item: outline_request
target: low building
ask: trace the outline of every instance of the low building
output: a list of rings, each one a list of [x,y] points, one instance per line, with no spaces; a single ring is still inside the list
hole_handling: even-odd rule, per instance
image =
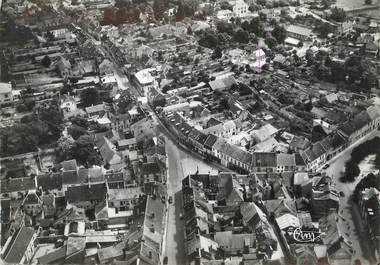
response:
[[[13,101],[12,87],[11,84],[0,82],[0,104],[9,103]]]
[[[290,26],[286,28],[286,30],[288,37],[292,37],[293,38],[304,41],[311,37],[312,33],[312,30],[301,26],[295,25],[290,25]]]
[[[34,240],[36,239],[37,235],[36,231],[32,227],[28,227],[22,226],[18,232],[14,234],[9,247],[4,258],[4,261],[9,264],[29,264],[32,258],[35,249]]]

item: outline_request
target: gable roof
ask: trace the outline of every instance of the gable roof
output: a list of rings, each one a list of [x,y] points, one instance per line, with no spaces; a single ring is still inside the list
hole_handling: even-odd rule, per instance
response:
[[[212,90],[224,90],[229,89],[233,86],[232,85],[236,84],[235,78],[232,76],[227,76],[223,78],[219,78],[209,82],[209,84]]]
[[[252,167],[275,167],[277,166],[276,153],[262,153],[258,152],[260,153],[253,153],[252,156]]]
[[[68,187],[67,191],[66,192],[66,197],[68,202],[71,203],[96,200],[101,200],[105,199],[106,193],[107,192],[105,184],[101,183],[103,184],[94,184],[90,186],[86,185],[80,186],[76,186]]]
[[[7,263],[16,264],[20,264],[21,261],[33,237],[34,233],[34,229],[30,227],[27,227],[23,226],[15,236],[15,238],[5,258],[4,259]]]
[[[49,174],[37,175],[37,187],[40,188],[44,191],[48,191],[56,189],[62,189],[62,174],[60,173],[47,173]]]
[[[16,192],[21,191],[19,192],[31,190],[36,188],[34,179],[30,178],[31,177],[28,177],[24,178],[5,179],[0,182],[0,189],[1,193]]]

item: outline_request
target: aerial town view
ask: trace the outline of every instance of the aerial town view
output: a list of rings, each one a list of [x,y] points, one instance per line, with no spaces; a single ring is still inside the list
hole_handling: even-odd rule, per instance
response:
[[[0,0],[0,264],[178,265],[380,265],[380,0]]]

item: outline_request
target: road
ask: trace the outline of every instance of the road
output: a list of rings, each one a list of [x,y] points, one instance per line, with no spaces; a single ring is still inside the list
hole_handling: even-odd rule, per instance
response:
[[[168,211],[167,227],[166,240],[164,250],[164,256],[168,256],[168,265],[181,264],[186,264],[186,260],[184,226],[183,222],[180,219],[180,214],[182,211],[182,197],[181,193],[182,183],[182,179],[189,174],[194,174],[197,170],[201,173],[207,173],[214,169],[200,160],[190,156],[178,148],[176,144],[171,141],[170,139],[166,138],[166,153],[168,157],[168,178],[167,182],[168,188],[168,196],[173,196],[173,203],[169,204]]]
[[[344,172],[345,162],[350,158],[353,148],[366,141],[380,135],[380,131],[376,130],[346,149],[337,157],[332,161],[330,161],[330,166],[328,169],[324,170],[328,176],[332,177],[333,181],[338,192],[343,192],[345,195],[340,197],[339,217],[340,215],[339,223],[342,233],[347,239],[348,241],[352,242],[352,249],[354,249],[354,258],[351,260],[360,259],[364,265],[369,264],[369,261],[364,259],[363,257],[367,257],[366,251],[367,247],[367,243],[365,240],[361,240],[360,231],[363,230],[364,226],[362,222],[357,207],[349,200],[356,186],[361,179],[362,175],[356,179],[354,183],[343,183],[340,179]]]

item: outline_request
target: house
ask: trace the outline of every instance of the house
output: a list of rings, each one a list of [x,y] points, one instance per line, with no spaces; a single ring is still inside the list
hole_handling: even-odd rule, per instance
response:
[[[257,130],[252,131],[252,136],[256,143],[259,143],[264,141],[270,138],[275,135],[278,131],[279,130],[272,125],[268,123],[264,125]]]
[[[235,83],[236,85],[236,81],[234,77],[230,75],[226,75],[228,76],[221,77],[209,82],[211,89],[215,91],[216,90],[220,91],[229,90]]]
[[[162,254],[164,234],[166,205],[164,201],[154,196],[148,196],[145,210],[145,214],[143,228],[142,242],[141,247],[139,253],[140,263],[153,265],[160,264],[160,260],[162,259]]]
[[[250,11],[248,9],[249,7],[247,3],[246,4],[244,0],[233,0],[228,2],[232,7],[233,16],[240,18],[248,16],[250,13]]]
[[[6,83],[0,82],[0,105],[5,103],[9,103],[13,101],[12,87],[10,83]]]
[[[152,69],[143,69],[135,74],[134,76],[134,80],[139,90],[144,93],[145,96],[147,96],[150,89],[154,87],[154,83],[155,79],[154,78],[151,74]]]
[[[313,171],[314,171],[321,166],[326,163],[327,159],[327,152],[321,143],[322,142],[317,142],[305,150],[299,152],[303,160],[304,160],[307,165],[307,169]]]
[[[219,248],[225,255],[230,256],[241,255],[239,254],[245,253],[251,249],[251,250],[255,249],[256,241],[257,240],[255,234],[249,234],[245,233],[239,234],[233,234],[232,231],[225,231],[221,232],[216,232],[214,238],[215,242],[219,245]]]
[[[137,178],[137,182],[141,184],[152,182],[160,182],[164,181],[164,171],[157,162],[149,162],[145,163],[140,163],[137,167],[136,176]]]
[[[243,202],[240,206],[240,213],[241,213],[244,226],[248,227],[251,231],[255,231],[256,227],[258,227],[261,222],[267,222],[266,216],[264,212],[253,202]]]
[[[4,261],[9,264],[28,264],[31,260],[34,253],[35,246],[34,245],[34,241],[36,238],[38,233],[33,229],[35,228],[22,226],[18,232],[14,233],[11,241],[6,252],[6,256],[4,257]]]
[[[356,115],[353,119],[346,122],[338,127],[338,132],[347,139],[348,145],[350,145],[366,135],[379,128],[380,124],[380,106],[374,105],[368,107],[366,111],[363,111]]]
[[[104,104],[99,104],[97,105],[93,105],[85,108],[85,110],[88,116],[91,118],[102,116],[105,112]]]
[[[372,188],[368,188],[362,191],[359,197],[359,202],[358,204],[360,209],[360,213],[366,227],[370,242],[371,248],[373,251],[373,253],[380,253],[380,193],[377,188],[373,187]]]
[[[28,193],[25,197],[22,203],[24,211],[26,214],[34,217],[38,215],[42,212],[42,205],[43,203],[41,199],[36,193],[34,190],[32,190],[28,192]]]
[[[291,154],[279,153],[276,158],[277,158],[277,172],[280,173],[290,171],[294,171],[296,168],[296,163],[295,154]]]
[[[132,215],[134,207],[139,204],[139,200],[144,194],[142,191],[141,187],[129,187],[126,189],[109,189],[108,192],[108,207],[116,209],[115,210],[115,214],[118,214],[120,212],[129,212],[131,216]]]
[[[72,96],[66,95],[62,95],[60,98],[60,108],[65,118],[69,118],[78,114],[77,104],[75,98]]]
[[[10,199],[1,199],[0,201],[1,205],[0,212],[0,224],[8,224],[11,220],[11,203]]]
[[[219,10],[216,15],[217,18],[221,20],[227,20],[229,21],[233,16],[233,12],[231,10],[225,9],[227,10]]]
[[[189,134],[188,136],[190,145],[194,150],[202,154],[203,154],[204,150],[204,144],[206,140],[207,136],[207,134],[205,134],[194,128],[193,128]]]
[[[314,219],[318,219],[331,213],[332,212],[338,212],[339,206],[339,195],[336,189],[331,186],[331,179],[326,176],[319,177],[321,176],[317,176],[312,179],[311,206],[311,212]]]
[[[84,185],[68,187],[66,192],[66,196],[67,202],[81,208],[88,209],[92,209],[98,204],[104,201],[106,197],[107,190],[105,184],[96,184],[92,185]]]
[[[116,149],[116,147],[107,137],[103,137],[104,141],[104,143],[100,148],[99,150],[105,164],[107,164],[111,166],[119,164],[122,162],[122,158],[121,157],[118,153]]]
[[[220,159],[220,163],[225,166],[232,166],[237,167],[246,171],[250,170],[251,161],[252,157],[251,154],[233,145],[230,145],[228,142],[221,138],[218,138],[218,139],[214,144],[212,147],[213,156],[219,159]]]
[[[197,264],[196,261],[203,260],[211,260],[215,259],[215,255],[217,251],[219,246],[218,245],[215,241],[209,238],[202,235],[189,239],[186,243],[186,252],[188,256],[188,260],[189,264]]]
[[[111,173],[106,173],[104,177],[105,177],[106,182],[108,189],[124,189],[125,187],[125,181],[124,177],[123,172],[109,172]]]
[[[119,140],[117,143],[118,150],[122,151],[125,150],[135,150],[137,143],[136,138],[133,137],[133,138]]]
[[[310,144],[310,142],[307,138],[300,136],[294,136],[289,144],[290,151],[291,150],[297,152],[301,150],[305,150]]]
[[[241,128],[242,127],[238,126],[237,122],[232,120],[225,121],[227,122],[217,124],[213,126],[207,128],[202,131],[206,134],[213,134],[219,137],[228,138],[232,136],[238,134],[236,133],[240,132]]]
[[[332,213],[327,216],[323,217],[319,221],[319,226],[321,233],[325,233],[322,238],[323,244],[327,246],[327,250],[328,260],[329,264],[336,265],[348,265],[352,263],[353,256],[352,254],[353,252],[351,247],[349,244],[345,234],[341,230],[341,226],[339,223],[339,218],[337,213]]]
[[[20,199],[24,198],[24,196],[28,191],[36,189],[36,185],[35,180],[29,177],[24,177],[26,178],[19,178],[5,179],[1,180],[0,185],[0,191],[2,198]]]
[[[300,26],[296,25],[291,25],[287,27],[286,30],[288,37],[291,37],[299,40],[304,41],[310,38],[312,33],[312,30],[305,27]]]
[[[257,152],[252,154],[251,169],[251,171],[257,173],[257,174],[261,173],[265,173],[276,172],[277,168],[277,158],[276,153],[259,153]]]
[[[220,173],[218,177],[219,181],[218,185],[219,191],[216,197],[217,202],[218,200],[218,205],[228,205],[226,206],[238,205],[244,201],[243,194],[243,190],[242,186],[238,183],[236,179],[233,179],[234,175],[229,173]]]

